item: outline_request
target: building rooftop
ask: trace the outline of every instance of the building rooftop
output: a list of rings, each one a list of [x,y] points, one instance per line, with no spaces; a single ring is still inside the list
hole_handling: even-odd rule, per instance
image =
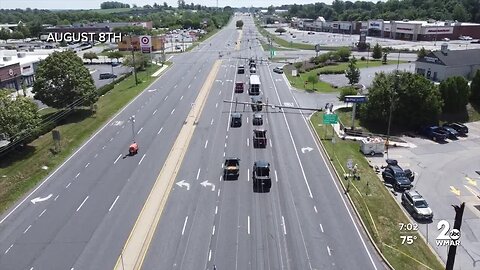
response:
[[[445,54],[441,51],[434,51],[428,54],[424,59],[420,59],[419,62],[433,62],[428,60],[430,58],[438,58],[444,65],[449,66],[463,66],[480,65],[480,49],[470,49],[468,50],[447,50],[447,53]]]
[[[8,66],[19,63],[18,64],[22,65],[37,62],[45,59],[50,54],[56,50],[37,50],[34,52],[18,52],[15,50],[0,50],[0,67]],[[11,57],[11,60],[5,61],[4,62],[4,57]],[[18,53],[24,53],[24,57],[18,57]]]

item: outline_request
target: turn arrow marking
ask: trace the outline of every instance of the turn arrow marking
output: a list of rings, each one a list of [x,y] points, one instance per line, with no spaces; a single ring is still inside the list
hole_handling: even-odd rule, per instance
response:
[[[201,185],[205,187],[210,186],[212,186],[212,191],[215,191],[215,185],[212,183],[208,182],[208,180],[206,180],[202,182]]]
[[[38,202],[42,202],[48,200],[50,197],[51,199],[52,194],[47,195],[49,196],[43,198],[39,197],[35,198],[31,200],[32,204],[34,204]]]
[[[450,186],[450,188],[451,192],[457,195],[458,196],[460,196],[460,190],[452,186]]]
[[[176,183],[176,185],[178,185],[180,187],[186,187],[188,191],[190,188],[190,184],[185,182],[185,180],[182,180]]]
[[[308,151],[306,152],[310,152],[314,149],[310,147],[305,147],[301,149],[302,153],[306,153],[304,152]]]
[[[470,185],[477,186],[477,184],[476,180],[472,179],[473,178],[466,177],[466,179]]]

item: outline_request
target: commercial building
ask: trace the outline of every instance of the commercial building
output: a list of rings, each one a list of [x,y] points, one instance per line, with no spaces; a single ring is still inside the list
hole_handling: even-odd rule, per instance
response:
[[[428,79],[439,82],[453,76],[462,76],[468,79],[471,79],[477,70],[480,69],[480,49],[460,50],[449,50],[447,44],[442,44],[440,51],[435,51],[431,52],[426,56],[417,60],[415,63],[415,72],[424,76]]]
[[[469,35],[473,38],[480,38],[480,24],[459,22],[455,21],[437,21],[433,20],[423,21],[413,21],[407,20],[397,21],[369,20],[367,23],[367,30],[368,36],[414,41],[434,41],[446,38],[451,39],[457,39],[461,36]]]
[[[48,54],[41,55],[37,54],[33,55],[30,55],[24,52],[8,51],[2,51],[2,55],[0,55],[0,89],[6,88],[7,89],[18,90],[22,89],[22,83],[27,87],[32,86],[35,78],[34,77],[35,72],[40,61],[46,58]]]
[[[316,19],[294,18],[292,20],[291,26],[300,30],[312,31],[321,32],[339,33],[348,34],[359,34],[361,27],[361,22],[349,21],[327,21],[321,16]]]
[[[132,49],[135,51],[141,51],[142,49],[142,45],[141,47],[140,40],[141,36],[132,36],[131,38],[128,36],[124,36],[121,42],[118,43],[118,50],[121,51],[131,51]],[[150,50],[151,52],[164,50],[165,42],[165,36],[151,36],[151,45]]]

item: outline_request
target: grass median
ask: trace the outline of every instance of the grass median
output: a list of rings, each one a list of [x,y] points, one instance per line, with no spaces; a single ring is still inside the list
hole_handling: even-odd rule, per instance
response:
[[[136,86],[133,74],[119,83],[111,90],[99,98],[96,113],[92,113],[87,109],[78,109],[73,112],[60,123],[55,129],[60,131],[61,137],[61,151],[57,154],[53,154],[54,142],[50,133],[44,134],[20,150],[15,150],[3,157],[0,162],[0,212],[4,211],[56,168],[82,144],[87,139],[117,112],[136,96],[158,77],[151,77],[152,73],[159,69],[159,65],[152,65],[144,71],[138,72],[137,76],[140,83]],[[55,111],[46,109],[44,118]]]
[[[363,155],[359,152],[359,143],[352,141],[340,140],[337,136],[335,145],[331,142],[332,134],[332,128],[328,125],[323,125],[322,122],[323,113],[319,112],[314,114],[311,118],[311,122],[331,159],[335,168],[340,175],[343,175],[346,165],[348,159],[352,159],[353,164],[357,164],[361,175],[361,180],[341,180],[346,188],[348,186],[349,194],[363,222],[374,241],[390,264],[396,269],[445,269],[434,253],[420,236],[418,232],[401,232],[398,224],[402,223],[406,224],[411,222],[400,208],[396,201],[391,197],[390,192],[383,184],[375,173],[369,166],[367,161]],[[412,244],[402,244],[401,236],[412,235],[415,239]]]

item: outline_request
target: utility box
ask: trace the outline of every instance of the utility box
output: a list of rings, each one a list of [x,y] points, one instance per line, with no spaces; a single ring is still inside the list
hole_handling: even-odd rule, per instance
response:
[[[383,154],[385,150],[385,142],[382,138],[378,137],[368,137],[361,140],[360,149],[363,154],[373,156],[379,154]]]

